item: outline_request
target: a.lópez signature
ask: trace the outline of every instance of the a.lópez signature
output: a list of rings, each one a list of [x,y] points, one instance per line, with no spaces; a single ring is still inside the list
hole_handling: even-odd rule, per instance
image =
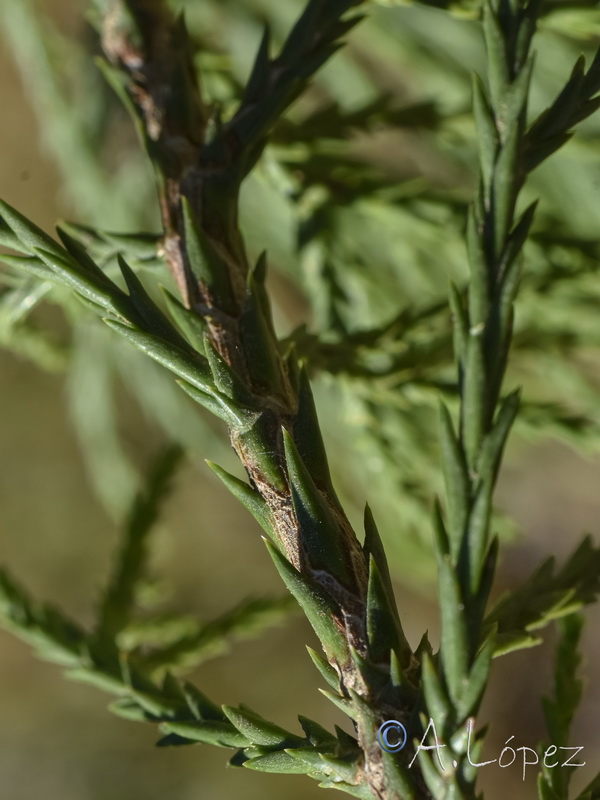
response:
[[[478,768],[492,764],[497,762],[499,767],[504,768],[511,766],[517,759],[517,753],[522,750],[522,774],[525,781],[527,766],[532,766],[540,763],[540,758],[537,752],[532,747],[523,746],[514,748],[509,744],[515,737],[511,736],[506,740],[505,745],[498,758],[477,763],[472,760],[471,753],[471,739],[474,725],[474,721],[471,717],[467,722],[467,742],[466,757],[470,766]],[[386,720],[378,730],[377,737],[380,745],[386,752],[393,753],[400,752],[408,742],[408,733],[405,726],[397,720]],[[583,749],[583,746],[569,747],[550,745],[542,755],[542,763],[546,768],[563,767],[576,767],[585,766],[585,762],[575,762],[574,760]],[[412,767],[420,752],[435,750],[437,759],[442,771],[447,771],[451,768],[444,762],[441,751],[448,746],[441,741],[437,734],[434,720],[430,718],[427,726],[411,760],[407,767]],[[426,744],[429,734],[433,734],[435,744]],[[452,760],[452,767],[458,767],[458,761]],[[565,755],[559,755],[559,751],[565,751]],[[572,755],[566,757],[567,753],[572,751]],[[528,755],[533,759],[529,760]]]

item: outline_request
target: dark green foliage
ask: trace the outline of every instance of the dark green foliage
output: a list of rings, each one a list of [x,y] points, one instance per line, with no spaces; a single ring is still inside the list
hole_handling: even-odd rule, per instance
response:
[[[314,482],[298,451],[291,435],[284,428],[282,432],[284,443],[286,464],[294,509],[298,520],[305,533],[305,547],[307,556],[313,569],[325,569],[333,567],[335,577],[344,585],[350,580],[350,573],[345,564],[347,556],[344,550],[342,537],[336,520]]]
[[[204,238],[198,229],[190,204],[186,197],[182,197],[182,205],[186,248],[191,272],[197,281],[205,285],[216,306],[230,313],[233,309],[229,305],[231,295],[231,289],[227,265],[219,255],[209,241]]]
[[[305,10],[293,29],[278,56],[274,60],[269,57],[269,33],[265,32],[258,50],[250,78],[239,109],[226,128],[241,144],[242,174],[246,174],[254,164],[260,151],[264,145],[266,134],[290,104],[295,100],[305,87],[308,80],[335,52],[339,46],[339,41],[359,20],[358,15],[342,21],[343,14],[362,4],[364,0],[309,0]]]
[[[334,622],[334,618],[338,611],[326,595],[314,581],[298,572],[275,547],[265,540],[266,545],[278,571],[287,588],[299,603],[325,649],[328,656],[334,658],[338,663],[343,664],[347,663],[349,655],[347,651],[347,645],[341,633]]]
[[[478,713],[494,657],[540,641],[536,631],[557,618],[560,631],[554,696],[543,703],[552,742],[565,742],[582,689],[577,678],[580,619],[574,612],[597,599],[600,552],[587,537],[559,572],[550,559],[488,611],[499,545],[493,530],[493,495],[508,437],[514,426],[599,441],[600,417],[574,410],[573,386],[597,402],[600,393],[575,374],[569,358],[598,343],[596,288],[598,244],[558,227],[543,203],[537,211],[535,168],[555,153],[599,106],[600,55],[578,60],[553,101],[532,120],[529,105],[537,79],[532,44],[538,26],[555,24],[566,4],[533,0],[432,0],[421,4],[471,17],[470,34],[484,40],[485,56],[471,86],[476,139],[460,130],[460,114],[428,99],[395,104],[383,90],[380,74],[394,72],[377,51],[398,40],[442,79],[441,41],[406,37],[392,12],[385,12],[370,49],[340,52],[338,63],[359,97],[350,104],[325,81],[311,94],[310,82],[373,5],[359,0],[308,0],[284,39],[267,25],[243,77],[210,63],[219,48],[189,26],[163,2],[125,1],[107,13],[103,3],[93,3],[104,55],[101,69],[132,115],[158,188],[162,233],[109,233],[84,225],[62,224],[57,242],[5,202],[0,205],[0,243],[16,253],[1,256],[7,267],[0,302],[1,341],[51,366],[67,358],[24,317],[45,296],[66,310],[76,332],[85,312],[70,303],[73,296],[123,339],[175,375],[183,391],[220,421],[247,474],[246,482],[209,461],[209,467],[264,528],[268,552],[290,596],[249,599],[208,622],[174,611],[142,612],[136,599],[148,569],[149,535],[182,450],[176,445],[160,457],[125,519],[123,538],[91,633],[51,606],[37,604],[6,574],[0,580],[1,622],[77,678],[117,695],[110,709],[127,719],[159,723],[162,747],[200,743],[233,749],[231,764],[255,771],[310,775],[322,785],[370,800],[471,800],[477,796],[476,771],[468,759],[465,723]],[[353,734],[299,716],[303,736],[243,706],[220,706],[178,676],[229,647],[232,639],[256,635],[298,604],[306,616],[325,654],[308,652],[330,690],[321,690],[351,720]],[[362,544],[343,509],[356,504],[372,461],[379,471],[367,488],[402,525],[398,548],[414,580],[423,579],[431,548],[436,559],[441,622],[440,649],[434,653],[426,633],[414,651],[403,632],[384,544],[367,506]],[[346,402],[364,427],[365,455],[349,470],[344,442],[326,452],[310,380],[321,372],[335,378],[330,422]],[[390,718],[406,721],[415,737],[433,718],[455,769],[444,773],[430,753],[421,752],[413,770],[380,747],[376,732]],[[419,175],[360,151],[380,124],[396,134],[420,133],[414,155],[439,157],[444,175]],[[267,274],[266,243],[275,269],[302,284],[314,320],[279,340]],[[564,380],[565,390],[521,399],[521,389],[504,390],[505,377],[544,357]],[[187,443],[191,415],[178,428],[171,394],[164,394],[153,413],[173,439]],[[566,800],[570,774],[542,771],[538,781],[541,800]],[[93,163],[89,131],[70,129],[76,161]],[[463,152],[465,178],[449,178],[448,141]],[[425,511],[441,490],[442,475],[446,493],[434,504],[433,549],[423,535]],[[337,497],[329,463],[341,473],[346,497]],[[470,756],[480,755],[486,731],[474,731]],[[435,407],[439,407],[441,470],[434,438]],[[137,402],[152,402],[145,372]],[[247,178],[253,206],[249,218],[241,183]],[[159,274],[169,285],[162,300],[153,278]],[[282,247],[280,232],[288,226],[296,240]],[[598,797],[598,778],[578,798]],[[477,160],[479,173],[474,198],[470,171]],[[274,24],[281,6],[266,3]],[[450,310],[443,294],[450,277]],[[525,318],[515,324],[516,301]],[[57,104],[63,89],[51,86]]]

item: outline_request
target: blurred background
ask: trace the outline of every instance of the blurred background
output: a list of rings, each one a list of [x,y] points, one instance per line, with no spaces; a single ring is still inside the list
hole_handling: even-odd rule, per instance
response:
[[[438,625],[430,535],[431,499],[442,490],[436,463],[436,393],[453,402],[448,313],[444,305],[449,280],[465,280],[462,220],[476,181],[476,152],[470,114],[470,73],[482,69],[482,43],[477,23],[427,8],[377,7],[274,132],[273,143],[244,190],[242,218],[250,254],[268,249],[277,325],[311,360],[320,415],[340,494],[358,530],[364,501],[371,503],[389,550],[401,616],[409,639],[415,647],[426,628],[436,643]],[[0,299],[0,559],[36,598],[58,604],[83,624],[90,625],[118,543],[120,522],[155,454],[168,440],[184,443],[188,454],[154,533],[148,601],[209,621],[248,598],[283,595],[255,525],[207,470],[204,457],[237,470],[222,429],[185,400],[167,375],[119,341],[68,297],[5,284]],[[550,554],[562,563],[586,531],[598,536],[600,460],[599,301],[600,122],[589,121],[575,140],[535,174],[529,194],[543,197],[517,318],[514,361],[507,386],[523,385],[525,408],[508,448],[499,487],[497,527],[505,541],[495,595],[523,581]],[[59,217],[115,232],[159,229],[152,180],[129,121],[96,69],[97,37],[81,3],[71,0],[0,0],[0,195],[49,232]],[[170,797],[174,800],[317,796],[317,786],[302,776],[263,775],[226,767],[228,751],[202,746],[156,749],[157,730],[110,715],[108,698],[92,687],[64,680],[58,667],[37,661],[29,647],[0,630],[0,795],[7,800],[111,800]],[[303,647],[316,641],[304,619],[293,612],[255,638],[231,642],[229,651],[197,666],[189,677],[215,701],[233,705],[244,702],[268,718],[296,731],[298,712],[329,725],[347,722],[317,691],[321,681]],[[294,0],[192,0],[184,5],[204,78],[203,91],[227,113],[239,95],[267,19],[279,43],[303,4]],[[544,645],[496,660],[490,691],[477,723],[491,723],[484,759],[497,758],[507,738],[530,747],[546,736],[539,697],[551,691],[553,630],[546,629]],[[598,11],[548,16],[539,38],[532,112],[539,112],[560,88],[577,56],[600,40]],[[599,766],[600,650],[598,609],[589,609],[583,642],[585,689],[571,744],[584,746],[586,765],[574,777],[575,789],[588,782]],[[535,796],[532,768],[524,784],[518,763],[504,770],[493,764],[479,772],[487,800]],[[168,280],[152,253],[139,253],[136,267],[149,287]],[[107,271],[114,269],[115,240],[97,245]]]

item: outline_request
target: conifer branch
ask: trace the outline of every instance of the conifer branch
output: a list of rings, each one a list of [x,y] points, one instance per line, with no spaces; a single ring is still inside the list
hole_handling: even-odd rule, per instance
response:
[[[363,542],[352,528],[333,486],[306,366],[297,355],[302,346],[331,370],[362,374],[357,350],[379,344],[398,325],[404,334],[441,311],[438,303],[417,314],[400,314],[391,324],[352,334],[338,348],[298,333],[287,342],[278,342],[266,287],[267,256],[250,264],[238,222],[240,186],[265,146],[271,128],[360,18],[358,0],[310,0],[276,57],[266,32],[258,51],[243,97],[228,120],[207,104],[194,65],[194,51],[183,18],[175,18],[162,0],[106,0],[97,4],[105,60],[102,69],[133,115],[156,178],[163,227],[162,235],[111,235],[76,226],[61,226],[59,244],[6,203],[0,203],[0,242],[19,254],[1,256],[14,271],[69,290],[115,332],[176,375],[178,386],[226,425],[234,451],[246,470],[247,483],[216,465],[208,465],[264,528],[266,549],[290,595],[300,604],[325,652],[310,656],[329,687],[324,694],[352,720],[353,733],[331,733],[301,716],[302,736],[242,706],[220,708],[189,684],[180,684],[167,671],[186,668],[223,645],[226,636],[264,624],[281,610],[277,601],[253,601],[183,636],[172,632],[183,618],[149,619],[146,642],[131,611],[144,564],[145,542],[176,458],[172,453],[157,472],[134,509],[113,577],[100,606],[97,628],[91,634],[50,606],[38,605],[7,575],[0,579],[0,615],[5,625],[40,647],[43,656],[60,659],[72,675],[120,695],[112,709],[129,718],[161,723],[161,747],[201,742],[237,750],[230,763],[263,772],[305,773],[329,787],[367,800],[447,800],[476,798],[475,777],[465,740],[453,735],[479,710],[494,655],[534,642],[531,631],[596,599],[598,552],[587,539],[559,574],[547,563],[526,584],[486,615],[499,542],[491,534],[492,497],[506,441],[520,407],[520,391],[503,396],[503,382],[513,336],[513,307],[520,281],[521,255],[534,219],[535,205],[520,209],[521,193],[530,172],[571,137],[571,128],[598,108],[598,55],[588,69],[578,61],[562,92],[542,115],[528,127],[527,105],[533,64],[531,42],[543,10],[541,0],[483,0],[488,87],[475,77],[474,112],[478,129],[480,184],[467,223],[467,259],[471,268],[467,292],[452,288],[457,385],[449,388],[460,401],[457,426],[445,405],[440,409],[446,503],[435,507],[434,546],[440,575],[441,649],[434,655],[426,634],[415,651],[402,630],[385,553],[370,509],[365,509]],[[436,719],[456,766],[443,775],[423,751],[414,769],[406,752],[394,757],[380,746],[379,727],[387,719],[402,721],[413,736],[423,733],[427,713]],[[392,361],[388,375],[445,358],[450,343],[444,334],[412,346]],[[145,288],[133,266],[157,266],[163,252],[181,297],[165,292],[166,313]],[[158,646],[124,649],[128,635],[144,644],[155,635]],[[483,732],[475,733],[471,754],[481,750]],[[480,4],[465,0],[459,7],[477,13]],[[118,265],[121,283],[111,276]]]
[[[594,110],[596,59],[587,72],[580,61],[557,101],[528,128],[527,107],[533,64],[531,45],[542,8],[541,0],[483,0],[483,25],[487,56],[488,91],[477,76],[473,82],[473,100],[479,147],[480,187],[469,213],[466,236],[470,275],[467,305],[455,288],[452,297],[455,357],[459,376],[460,416],[457,432],[446,406],[441,407],[441,439],[447,501],[444,515],[438,506],[434,520],[441,606],[441,646],[434,669],[423,672],[425,698],[431,712],[434,698],[446,708],[441,736],[446,742],[477,712],[487,680],[492,654],[506,635],[500,608],[485,629],[484,616],[495,570],[499,542],[490,532],[493,493],[506,441],[520,407],[520,390],[500,397],[513,330],[513,306],[520,282],[522,250],[532,225],[536,203],[520,212],[517,203],[529,172],[569,138],[571,124]],[[451,787],[455,797],[475,798],[474,777],[464,743],[455,740],[447,752],[457,766],[450,773],[426,768],[424,775],[434,798],[446,798]],[[569,590],[545,608],[541,598],[552,582],[549,564],[534,593],[540,605],[532,625],[564,606],[565,614],[578,589]],[[526,631],[512,640],[513,647],[528,645]],[[481,732],[473,735],[473,745],[481,743]],[[594,572],[584,570],[586,582]],[[547,136],[548,125],[556,123]]]

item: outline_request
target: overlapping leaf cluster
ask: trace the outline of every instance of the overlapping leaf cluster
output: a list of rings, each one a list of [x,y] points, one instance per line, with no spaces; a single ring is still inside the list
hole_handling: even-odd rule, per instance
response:
[[[474,174],[472,131],[463,122],[468,99],[468,67],[479,67],[477,26],[443,17],[443,26],[417,5],[409,10],[384,11],[358,30],[354,41],[317,80],[318,90],[300,110],[276,124],[266,162],[259,164],[242,199],[242,221],[253,254],[267,247],[272,265],[300,283],[310,303],[314,318],[309,334],[300,329],[291,337],[313,371],[335,375],[316,386],[336,444],[332,467],[345,462],[349,448],[362,450],[356,485],[368,478],[395,568],[418,563],[408,577],[417,582],[432,579],[432,564],[426,535],[430,489],[436,482],[437,445],[433,434],[438,390],[455,404],[444,281],[447,269],[461,288],[464,284],[461,221],[469,194],[469,173]],[[585,168],[586,150],[594,145],[583,138],[570,146],[571,157],[532,175],[531,189],[547,197],[529,245],[530,271],[526,274],[511,367],[518,382],[527,381],[528,393],[517,422],[517,431],[565,437],[579,447],[592,448],[598,443],[597,386],[577,357],[596,337],[592,299],[596,294],[597,247],[587,209],[593,206],[591,171]],[[112,178],[97,169],[97,130],[113,131],[117,112],[80,47],[46,28],[25,3],[3,9],[5,29],[27,76],[44,75],[45,85],[30,77],[49,142],[60,163],[68,149],[71,168],[63,170],[66,189],[105,226],[134,229],[148,220],[150,186],[140,176],[145,170],[135,151],[109,165]],[[88,334],[85,319],[69,310],[69,319],[81,333],[73,337],[71,366],[74,415],[95,482],[104,501],[120,513],[139,481],[114,431],[118,412],[101,414],[77,401],[76,393],[93,380],[84,367],[100,348],[105,354],[106,380],[95,379],[94,392],[107,410],[114,406],[112,374],[117,371],[144,410],[172,435],[201,452],[217,443],[212,428],[195,417],[159,373],[105,336]],[[235,25],[224,24],[241,12],[226,4],[185,8],[198,45],[204,92],[219,104],[224,120],[233,115],[241,97],[259,25],[255,0],[247,0]],[[118,250],[135,270],[160,262],[159,236],[103,233],[68,229],[114,277]],[[22,284],[28,300],[17,320],[10,309],[18,297],[6,291],[6,343],[55,369],[63,366],[69,349],[27,320],[37,302]],[[574,59],[581,44],[563,36],[552,39],[553,60],[540,51],[541,66],[534,80],[536,96],[548,97],[561,79],[553,64]],[[542,22],[547,28],[554,19],[573,36],[592,33],[594,12],[569,6],[574,29],[567,28],[558,4],[546,4]],[[273,39],[280,42],[296,6],[266,3]],[[403,75],[409,62],[426,78],[407,92],[405,82],[389,83],[387,63]],[[404,495],[404,524],[411,528],[412,537],[390,537],[398,518],[389,498]],[[362,140],[387,132],[394,137],[381,141],[390,161],[382,165],[375,145],[364,148]],[[358,493],[352,476],[343,476],[342,493],[351,508]],[[353,437],[337,432],[340,403]],[[76,63],[82,85],[74,84],[64,67]],[[43,297],[68,305],[66,293],[46,292]],[[69,110],[95,104],[94,110],[76,117]],[[108,464],[115,465],[123,480],[113,480]],[[458,172],[455,153],[457,136],[462,163]],[[446,68],[442,74],[435,63],[442,53]],[[147,285],[159,278],[159,272],[147,272]],[[558,218],[580,227],[575,235]],[[151,379],[154,392],[143,392],[143,384]],[[326,395],[336,392],[329,414]],[[295,259],[295,230],[301,258]],[[444,25],[449,36],[436,35]],[[125,200],[117,209],[113,197]],[[394,453],[406,453],[400,464]]]
[[[188,32],[162,4],[144,14],[135,2],[122,4],[120,18],[98,16],[106,56],[105,73],[133,113],[158,181],[163,234],[115,234],[73,225],[59,227],[60,245],[4,202],[0,207],[0,243],[21,255],[2,256],[9,269],[8,316],[35,286],[40,297],[50,292],[78,319],[68,297],[75,297],[128,342],[176,375],[179,387],[228,427],[231,443],[247,470],[249,484],[213,464],[214,472],[259,521],[277,571],[311,623],[326,656],[310,655],[332,690],[325,694],[352,719],[355,736],[300,717],[304,736],[289,732],[245,707],[217,706],[192,686],[175,682],[169,670],[182,670],[224,647],[227,634],[251,632],[279,615],[289,603],[255,600],[214,622],[198,625],[178,616],[131,620],[131,611],[157,501],[175,457],[160,465],[147,493],[133,508],[116,571],[103,598],[97,629],[90,635],[54,609],[37,605],[7,576],[2,581],[2,619],[16,632],[68,666],[71,674],[121,695],[112,709],[129,718],[161,723],[164,745],[204,742],[238,750],[231,763],[260,771],[309,774],[323,785],[366,798],[474,798],[476,774],[467,757],[467,740],[452,735],[479,709],[493,656],[538,642],[531,632],[597,598],[599,551],[587,539],[557,575],[548,562],[522,587],[486,613],[498,547],[491,530],[493,492],[505,442],[519,408],[519,393],[501,394],[511,344],[519,348],[524,362],[539,351],[541,332],[560,349],[556,362],[588,340],[580,319],[567,337],[535,310],[541,286],[555,295],[557,314],[571,299],[563,286],[581,285],[596,257],[595,245],[548,230],[533,235],[533,259],[550,263],[531,276],[529,320],[513,333],[513,305],[521,277],[521,255],[533,221],[535,206],[521,207],[529,189],[529,173],[570,138],[572,127],[595,112],[600,84],[600,57],[578,62],[556,99],[530,123],[528,115],[532,73],[531,42],[542,11],[540,2],[483,2],[487,88],[477,79],[473,87],[481,183],[467,222],[468,279],[452,243],[446,263],[431,246],[464,212],[468,184],[453,190],[400,173],[400,189],[348,133],[373,130],[382,121],[390,130],[434,129],[444,158],[443,134],[453,132],[461,140],[459,112],[416,101],[394,110],[379,97],[350,112],[332,97],[323,109],[309,93],[305,120],[290,118],[273,131],[273,149],[265,151],[267,134],[360,17],[345,15],[360,2],[311,0],[275,56],[265,33],[245,85],[220,77],[228,111],[207,105],[197,84]],[[436,510],[435,537],[442,625],[441,650],[434,654],[426,636],[414,651],[403,635],[384,550],[370,512],[366,511],[364,544],[360,544],[334,492],[306,366],[314,372],[343,376],[370,445],[384,464],[383,492],[398,486],[414,497],[413,520],[418,525],[436,482],[431,430],[432,400],[442,394],[441,439],[446,502]],[[259,169],[268,197],[285,197],[316,325],[278,341],[271,313],[264,254],[249,262],[237,221],[240,184],[263,156]],[[408,771],[406,753],[397,759],[381,749],[376,734],[382,719],[402,718],[418,740],[431,715],[457,760],[454,772],[441,775],[426,752],[419,755],[420,770]],[[524,418],[572,433],[593,430],[593,423],[547,403],[533,402]],[[182,299],[166,289],[161,300],[137,276],[159,271],[165,259]],[[454,340],[450,348],[449,316],[440,296],[439,275],[456,272],[451,294]],[[541,775],[541,797],[566,797],[567,786]],[[548,703],[549,727],[564,739],[569,728]],[[387,249],[372,240],[402,222]],[[396,462],[412,450],[417,457],[409,470]],[[562,263],[575,252],[581,261],[569,272]],[[470,753],[476,756],[483,742],[479,732]],[[576,639],[570,620],[565,634]]]
[[[445,513],[436,511],[436,544],[440,598],[446,598],[441,610],[441,646],[436,669],[427,664],[423,677],[427,707],[451,742],[455,772],[450,776],[437,772],[433,759],[424,758],[426,779],[435,798],[446,797],[452,783],[455,796],[468,797],[476,775],[466,753],[467,741],[450,737],[477,712],[499,636],[507,633],[499,628],[506,620],[510,602],[501,603],[486,621],[484,617],[494,575],[498,544],[490,535],[492,497],[504,446],[519,407],[519,391],[500,397],[512,340],[514,305],[522,269],[521,251],[532,224],[536,203],[519,212],[519,199],[529,172],[568,139],[573,122],[593,113],[598,103],[591,99],[598,93],[598,54],[586,71],[584,62],[577,63],[567,84],[551,106],[529,125],[527,115],[533,62],[530,50],[541,8],[540,2],[505,4],[488,1],[484,3],[483,24],[486,44],[488,89],[474,78],[474,111],[479,141],[480,187],[468,214],[466,237],[470,273],[467,304],[454,286],[451,295],[460,410],[457,432],[445,404],[441,408],[442,452],[447,499]],[[520,603],[522,629],[530,628],[524,617],[533,612],[539,625],[553,615],[568,614],[569,593],[585,598],[588,585],[597,592],[597,565],[592,566],[583,584],[571,584],[564,594],[552,590],[561,585],[548,562],[512,600]],[[594,549],[587,540],[572,558],[571,565],[595,558]],[[513,632],[512,646],[527,646],[531,640],[515,641]]]

